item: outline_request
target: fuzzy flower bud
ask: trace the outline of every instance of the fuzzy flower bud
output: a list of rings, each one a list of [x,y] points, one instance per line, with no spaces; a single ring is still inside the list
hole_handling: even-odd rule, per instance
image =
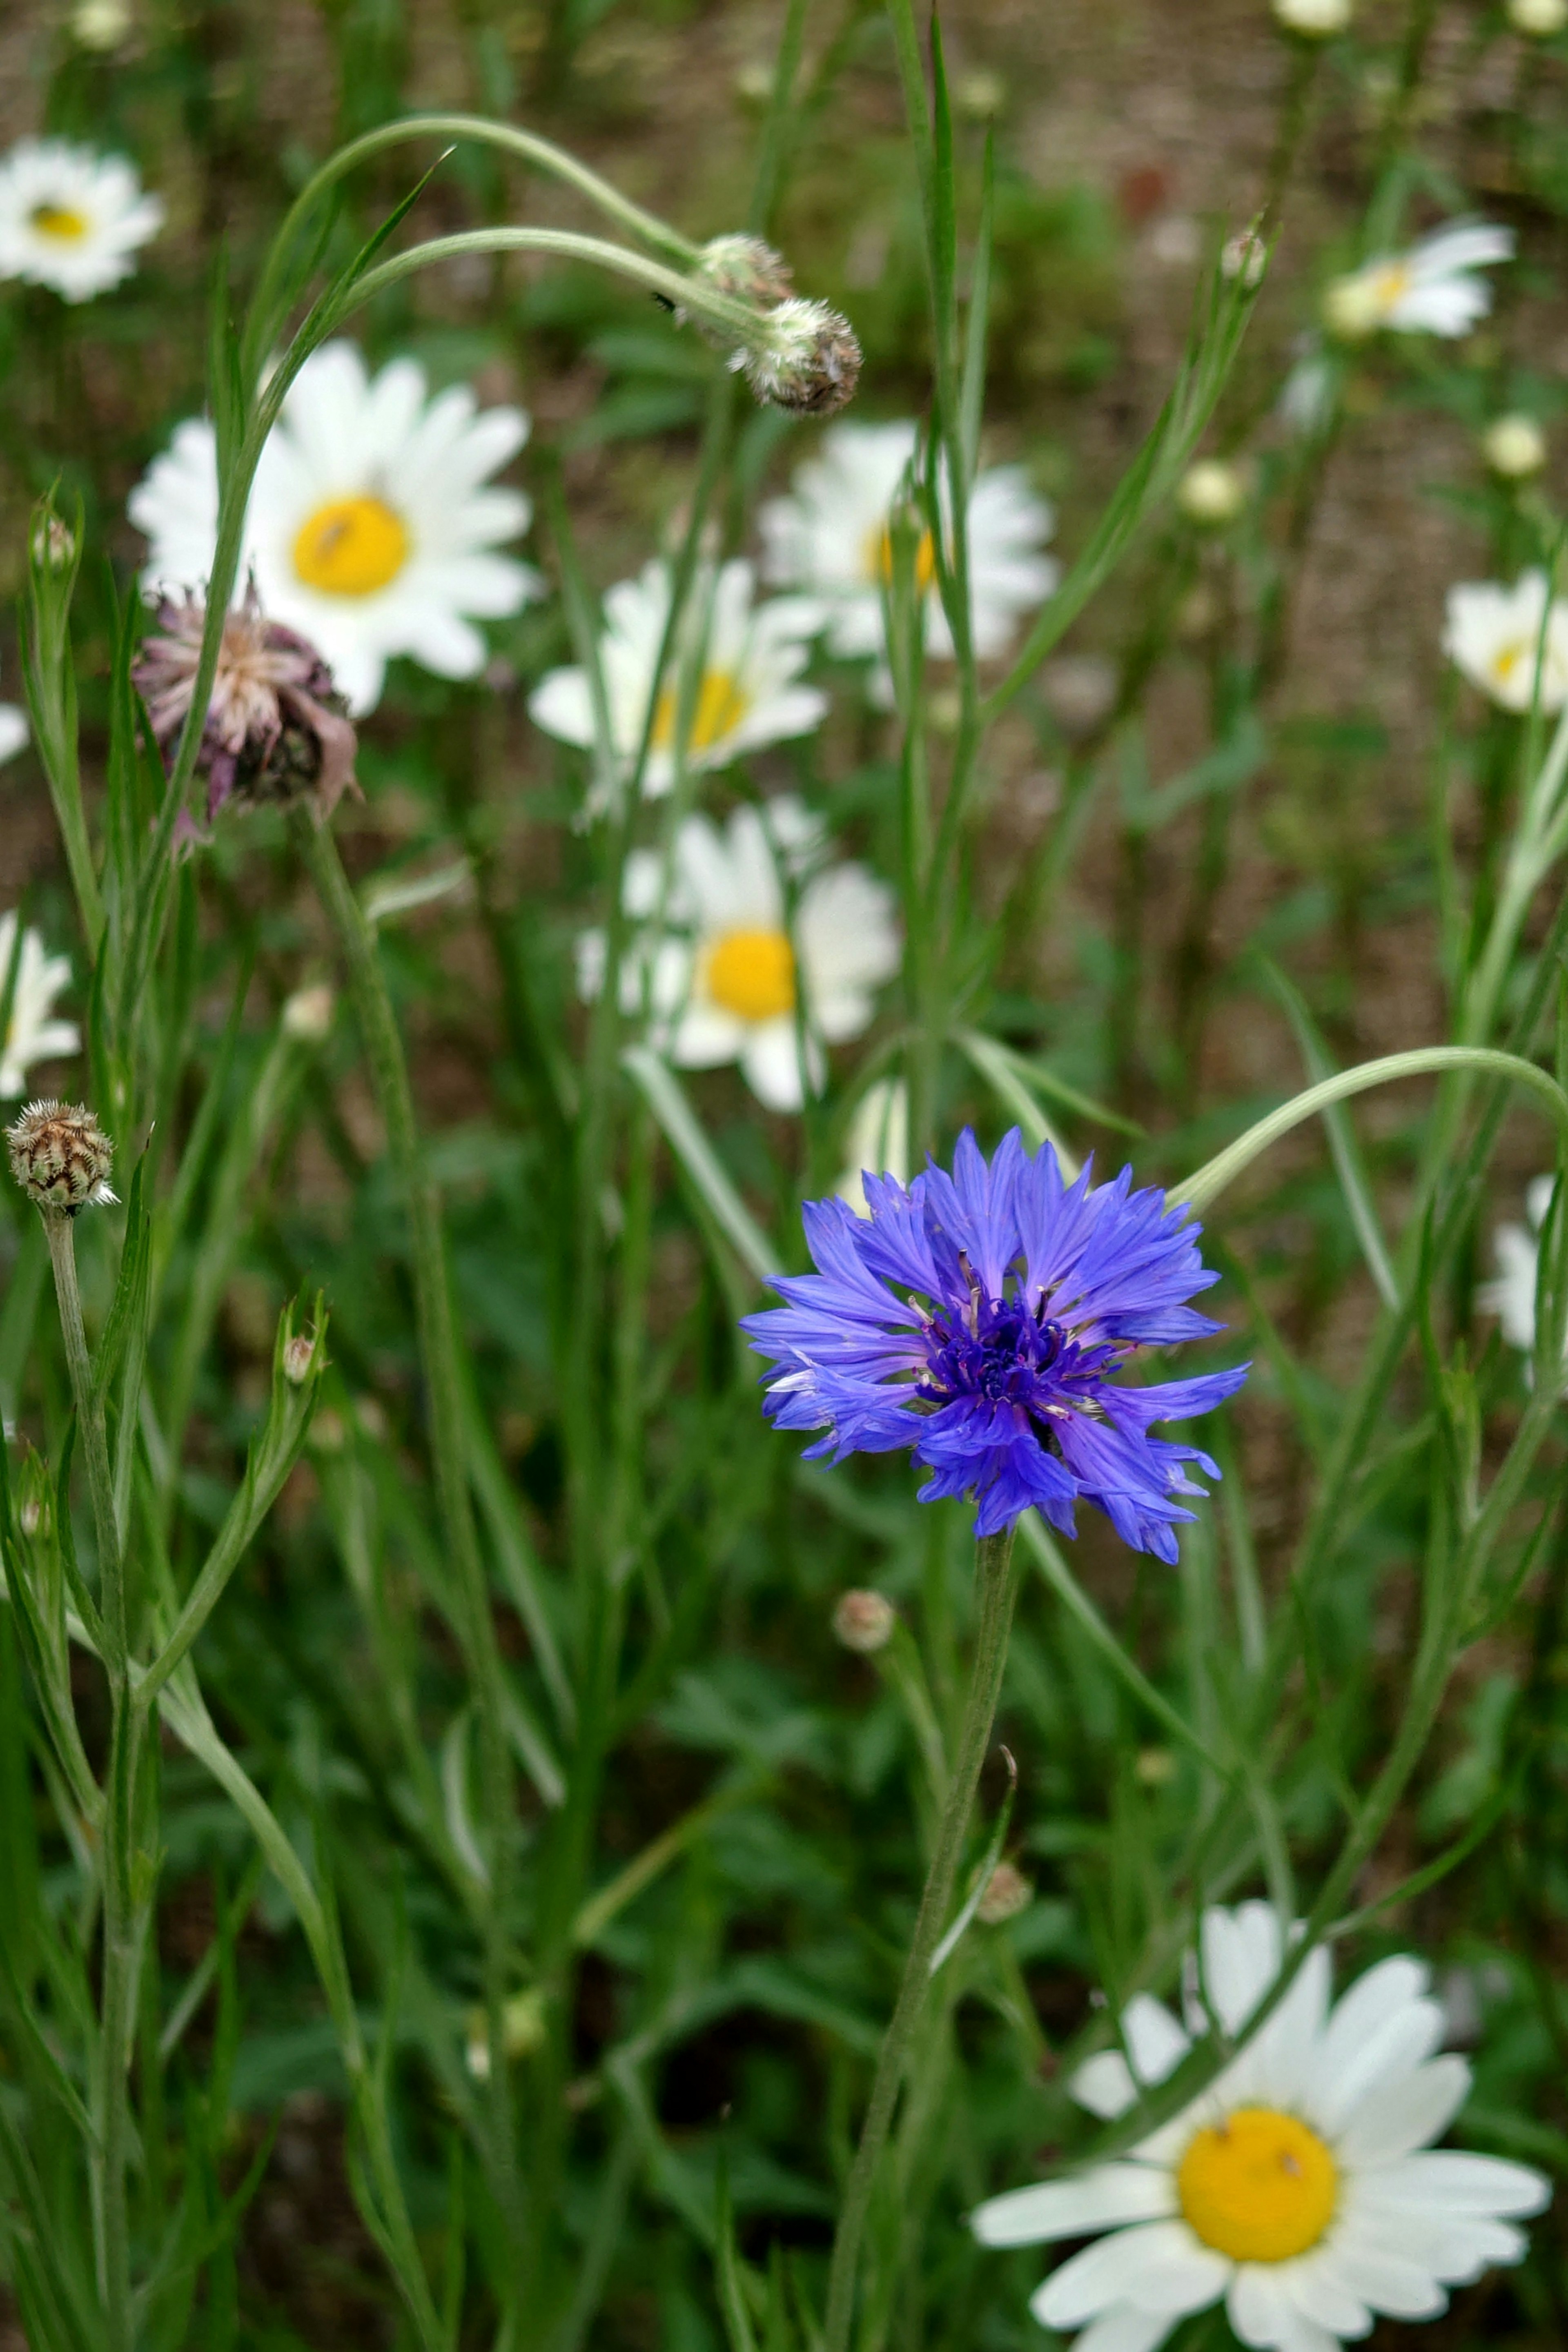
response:
[[[1350,24],[1352,11],[1352,0],[1272,0],[1274,18],[1284,29],[1308,40],[1328,38],[1344,31]]]
[[[993,1871],[976,1908],[976,1918],[984,1925],[996,1925],[1020,1914],[1033,1899],[1035,1891],[1031,1883],[1009,1863],[1000,1863]]]
[[[870,1590],[850,1590],[842,1594],[834,1611],[832,1623],[835,1636],[844,1647],[861,1654],[871,1654],[883,1649],[891,1638],[897,1620],[897,1612],[882,1595]]]
[[[1508,0],[1506,13],[1509,23],[1515,31],[1530,37],[1541,39],[1550,38],[1562,31],[1568,23],[1568,0]]]
[[[1521,480],[1540,472],[1546,461],[1546,440],[1539,425],[1531,417],[1511,413],[1496,420],[1482,436],[1481,448],[1486,464],[1496,476],[1506,480]]]
[[[793,297],[792,270],[780,254],[760,238],[743,234],[731,234],[711,239],[704,247],[697,264],[697,274],[718,292],[769,309]]]
[[[285,1377],[292,1385],[302,1386],[310,1377],[315,1363],[318,1342],[315,1332],[295,1334],[286,1344],[283,1352],[283,1370]]]
[[[253,582],[241,605],[226,618],[196,767],[208,778],[208,820],[231,796],[251,805],[310,798],[324,821],[346,790],[353,789],[357,739],[328,666],[310,641],[295,631],[266,619]],[[158,607],[159,633],[145,639],[131,675],[145,701],[154,734],[166,758],[173,751],[190,709],[205,622],[205,604],[187,592],[181,603],[166,597]]]
[[[12,1171],[18,1183],[41,1211],[74,1216],[84,1206],[111,1203],[118,1198],[108,1183],[114,1149],[89,1109],[50,1099],[29,1104],[6,1132]]]
[[[1220,528],[1234,520],[1246,502],[1246,483],[1237,467],[1217,459],[1204,459],[1190,467],[1179,484],[1176,494],[1178,507],[1187,520],[1202,528]]]
[[[76,552],[75,534],[58,514],[48,511],[37,516],[30,541],[31,554],[36,563],[53,571],[63,571],[71,563]]]
[[[779,304],[759,324],[756,341],[732,355],[731,367],[744,372],[758,402],[800,415],[830,415],[845,406],[855,393],[862,360],[861,348],[848,322],[827,304],[795,297]]]
[[[284,1034],[298,1042],[314,1044],[321,1043],[331,1031],[335,1007],[334,991],[323,982],[299,989],[285,1001],[281,1013],[281,1025]]]
[[[1231,236],[1222,248],[1220,267],[1223,276],[1231,282],[1240,278],[1247,291],[1254,291],[1261,283],[1268,266],[1268,255],[1267,243],[1256,226],[1250,225]]]

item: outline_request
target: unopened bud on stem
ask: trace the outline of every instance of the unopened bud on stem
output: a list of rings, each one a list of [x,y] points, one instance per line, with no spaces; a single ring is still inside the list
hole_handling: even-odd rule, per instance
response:
[[[848,1590],[841,1596],[833,1612],[833,1633],[843,1646],[860,1654],[871,1654],[883,1649],[891,1638],[898,1617],[892,1604],[879,1593],[869,1590]]]
[[[26,1107],[6,1132],[11,1165],[18,1184],[44,1213],[74,1216],[85,1206],[112,1203],[118,1198],[108,1183],[114,1147],[89,1108],[51,1100],[37,1101]]]
[[[847,404],[856,390],[862,361],[861,346],[846,319],[826,303],[796,298],[780,303],[760,322],[756,340],[732,356],[731,366],[743,371],[758,401],[798,415],[830,415]]]

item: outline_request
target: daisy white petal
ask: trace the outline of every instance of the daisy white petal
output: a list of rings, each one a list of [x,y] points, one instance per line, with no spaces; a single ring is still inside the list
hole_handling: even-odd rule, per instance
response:
[[[1057,2270],[1033,2300],[1031,2308],[1047,2324],[1064,2328],[1091,2318],[1113,2303],[1129,2302],[1136,2308],[1172,2318],[1209,2306],[1223,2294],[1235,2267],[1228,2259],[1202,2244],[1183,2221],[1163,2220],[1121,2230],[1094,2242]]]
[[[1112,2120],[1135,2105],[1140,2089],[1121,2050],[1100,2052],[1090,2057],[1075,2073],[1068,2086],[1071,2095],[1079,2105],[1104,2120]]]
[[[0,702],[0,763],[9,761],[24,748],[28,740],[29,730],[26,714],[17,707]]]
[[[1409,2154],[1380,2173],[1376,2187],[1380,2198],[1407,2202],[1426,2210],[1450,2210],[1491,2216],[1527,2217],[1542,2210],[1550,2201],[1551,2188],[1540,2173],[1505,2159],[1448,2149]]]
[[[1411,2001],[1366,2028],[1353,2045],[1325,2053],[1310,2095],[1311,2112],[1323,2129],[1340,2133],[1365,2104],[1376,2105],[1388,2082],[1411,2079],[1411,2070],[1421,2065],[1439,2045],[1444,2029],[1443,2011],[1435,2000],[1426,1998]]]
[[[969,2223],[981,2243],[990,2246],[1012,2246],[1068,2238],[1128,2223],[1170,2217],[1176,2208],[1169,2176],[1158,2169],[1136,2164],[1116,2163],[1097,2167],[1079,2176],[1015,2191],[986,2201],[972,2213]]]
[[[486,478],[522,446],[529,422],[516,408],[478,411],[472,393],[461,386],[430,399],[423,369],[411,359],[395,360],[373,378],[352,342],[326,343],[303,362],[261,455],[247,510],[237,595],[254,576],[263,610],[317,646],[354,711],[368,711],[381,697],[387,660],[403,656],[446,677],[473,677],[485,664],[486,641],[472,621],[510,615],[542,590],[536,572],[494,549],[526,528],[531,509],[520,493],[485,487]],[[216,532],[216,448],[211,427],[194,420],[182,425],[131,498],[129,514],[151,542],[144,580],[151,588],[202,584],[210,571]]]
[[[1157,2352],[1175,2321],[1163,2315],[1141,2311],[1129,2305],[1118,2305],[1101,2313],[1074,2342],[1073,2352]]]
[[[1327,2239],[1305,2254],[1274,2266],[1275,2273],[1294,2308],[1332,2335],[1352,2341],[1369,2333],[1373,2323],[1370,2310],[1339,2276],[1331,2240]]]
[[[1337,2144],[1345,2164],[1360,2168],[1383,2164],[1407,2154],[1439,2136],[1458,2112],[1468,2092],[1471,2073],[1464,2059],[1449,2053],[1421,2065],[1400,2080],[1390,2082],[1385,2075],[1350,2116]]]
[[[1275,2269],[1251,2264],[1242,2266],[1230,2283],[1226,2305],[1233,2330],[1245,2346],[1271,2348],[1271,2352],[1335,2352],[1337,2337],[1299,2309]]]
[[[37,1062],[78,1054],[81,1038],[76,1025],[54,1017],[55,1000],[72,977],[68,958],[47,956],[40,933],[30,928],[24,931],[17,950],[17,915],[11,909],[0,916],[0,990],[16,962],[9,1024],[0,1049],[0,1098],[16,1098],[27,1092],[27,1070]]]

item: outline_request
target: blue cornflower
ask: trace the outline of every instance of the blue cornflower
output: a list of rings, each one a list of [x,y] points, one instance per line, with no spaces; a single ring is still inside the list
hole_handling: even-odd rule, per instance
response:
[[[1205,1495],[1184,1465],[1217,1478],[1218,1467],[1202,1450],[1150,1437],[1152,1423],[1203,1413],[1237,1391],[1247,1366],[1157,1386],[1114,1387],[1112,1378],[1139,1350],[1207,1335],[1222,1328],[1184,1302],[1219,1278],[1200,1261],[1196,1226],[1158,1190],[1131,1191],[1131,1170],[1096,1189],[1088,1169],[1068,1187],[1048,1142],[1031,1160],[1015,1129],[988,1164],[968,1130],[958,1140],[952,1177],[932,1164],[906,1189],[892,1177],[864,1177],[868,1221],[837,1198],[806,1205],[803,1215],[816,1274],[773,1280],[785,1304],[743,1319],[752,1346],[771,1362],[764,1409],[780,1428],[826,1431],[807,1458],[910,1448],[931,1475],[920,1498],[975,1495],[978,1536],[998,1533],[1032,1506],[1067,1537],[1080,1496],[1103,1511],[1128,1544],[1175,1562],[1174,1525],[1194,1517],[1173,1497]]]

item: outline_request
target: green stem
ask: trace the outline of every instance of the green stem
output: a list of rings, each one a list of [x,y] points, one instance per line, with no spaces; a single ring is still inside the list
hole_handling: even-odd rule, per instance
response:
[[[302,810],[293,816],[293,835],[343,951],[388,1148],[405,1192],[410,1225],[420,1349],[428,1396],[429,1434],[439,1513],[460,1600],[466,1664],[474,1688],[479,1722],[484,1846],[488,1877],[482,1916],[483,1961],[489,2045],[495,2056],[489,2083],[490,2156],[513,2246],[520,2242],[521,2203],[509,2071],[502,2061],[509,1959],[506,1921],[510,1896],[513,1789],[508,1744],[505,1679],[472,1512],[464,1438],[464,1391],[438,1190],[423,1165],[406,1059],[373,931],[349,880],[331,833]]]
[[[133,2326],[127,2185],[130,2144],[129,2075],[135,2024],[138,1936],[132,1878],[137,1739],[131,1696],[126,1598],[102,1398],[96,1384],[86,1339],[74,1252],[74,1222],[70,1215],[47,1209],[41,1213],[51,1257],[68,1373],[86,1467],[97,1539],[103,1660],[110,1688],[110,1735],[101,1843],[102,1931],[100,2025],[93,2095],[97,2141],[91,2152],[94,2223],[106,2352],[132,2352]]]
[[[946,1922],[963,1841],[1000,1694],[1016,1588],[1013,1571],[1014,1530],[977,1540],[975,1573],[979,1612],[975,1646],[953,1765],[894,2011],[884,2038],[858,2144],[848,2179],[831,2260],[823,2340],[824,2352],[848,2352],[859,2252],[881,2155],[890,2126],[906,2059],[930,1989],[931,1959]]]

